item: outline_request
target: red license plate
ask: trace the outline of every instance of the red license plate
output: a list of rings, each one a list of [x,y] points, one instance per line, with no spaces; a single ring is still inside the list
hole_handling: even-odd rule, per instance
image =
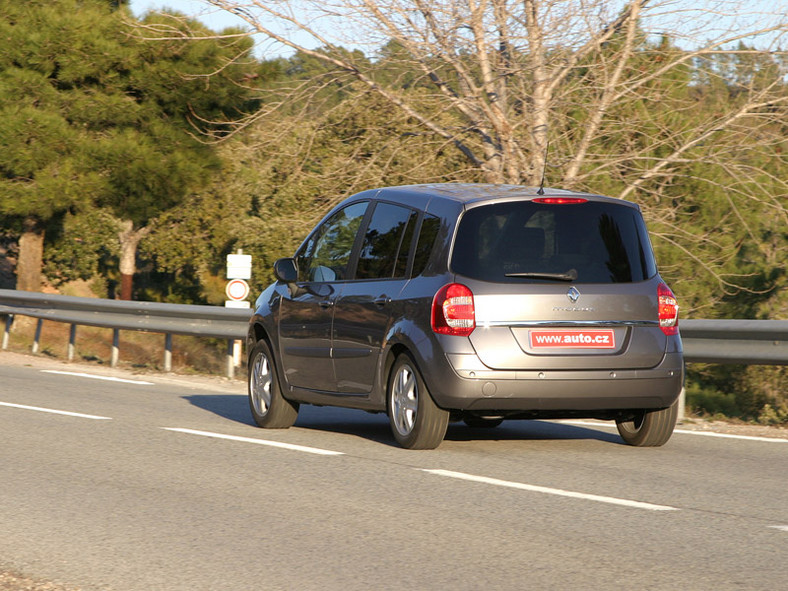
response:
[[[614,330],[530,330],[529,335],[531,348],[549,348],[612,349],[616,348]]]

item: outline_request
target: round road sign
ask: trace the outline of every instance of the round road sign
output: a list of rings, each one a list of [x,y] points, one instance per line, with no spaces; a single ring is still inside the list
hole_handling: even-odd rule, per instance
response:
[[[250,288],[246,281],[242,279],[233,279],[227,283],[226,290],[226,294],[229,299],[235,301],[241,301],[246,299],[249,294]]]

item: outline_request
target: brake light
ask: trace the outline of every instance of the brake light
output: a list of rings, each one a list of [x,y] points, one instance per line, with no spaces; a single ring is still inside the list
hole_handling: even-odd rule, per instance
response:
[[[582,198],[552,197],[542,197],[540,198],[533,199],[533,202],[544,204],[577,204],[586,203],[588,199]]]
[[[678,316],[679,308],[678,303],[673,293],[666,284],[662,283],[658,286],[658,307],[659,321],[661,330],[667,335],[674,335],[678,334]]]
[[[475,311],[473,295],[470,289],[464,285],[453,283],[445,286],[438,291],[433,299],[431,314],[431,323],[433,331],[440,334],[459,336],[469,336],[475,328]]]

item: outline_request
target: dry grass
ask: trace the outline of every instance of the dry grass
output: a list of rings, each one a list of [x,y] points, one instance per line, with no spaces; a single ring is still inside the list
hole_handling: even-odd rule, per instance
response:
[[[172,371],[177,373],[194,374],[225,375],[227,342],[221,339],[203,338],[185,335],[173,335],[172,360]],[[134,331],[121,331],[119,339],[119,367],[140,371],[164,371],[165,334]],[[111,359],[113,329],[85,326],[77,326],[74,361],[109,365]],[[39,354],[63,360],[67,359],[70,328],[69,324],[44,320],[39,341]],[[29,353],[32,349],[37,322],[36,319],[16,316],[9,337],[8,350]],[[245,367],[236,368],[236,375],[245,373]],[[3,317],[1,327],[5,329],[5,322]]]

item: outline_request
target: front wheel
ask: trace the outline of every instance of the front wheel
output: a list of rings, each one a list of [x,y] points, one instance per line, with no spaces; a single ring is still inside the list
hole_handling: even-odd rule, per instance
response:
[[[250,409],[255,422],[259,427],[274,429],[288,428],[294,424],[298,413],[298,404],[287,400],[282,395],[270,347],[266,341],[260,340],[255,345],[250,356],[248,380],[248,388]]]
[[[388,413],[393,434],[398,443],[407,449],[434,449],[440,444],[446,433],[449,420],[449,412],[439,408],[433,400],[412,358],[407,354],[401,354],[396,360],[391,372],[388,385],[387,398]]]
[[[657,410],[645,410],[638,412],[634,418],[626,421],[617,421],[617,428],[620,435],[628,445],[650,447],[662,446],[670,439],[676,423],[678,412],[678,400],[668,408]]]

